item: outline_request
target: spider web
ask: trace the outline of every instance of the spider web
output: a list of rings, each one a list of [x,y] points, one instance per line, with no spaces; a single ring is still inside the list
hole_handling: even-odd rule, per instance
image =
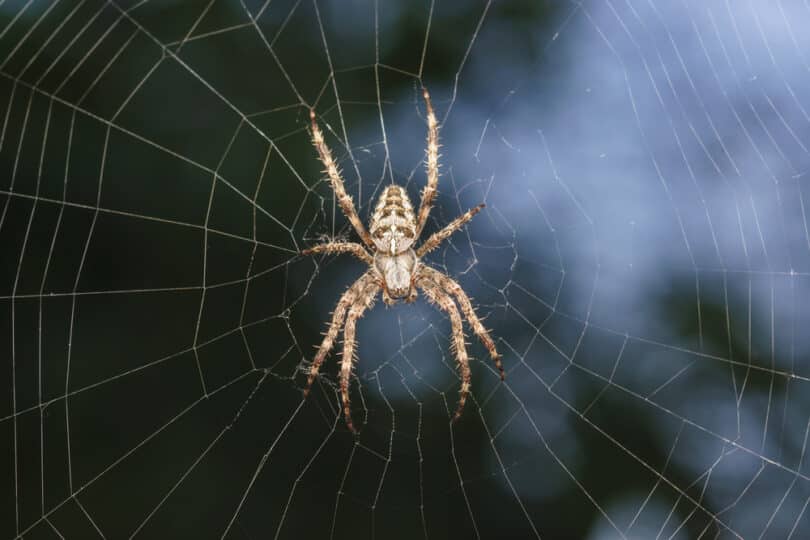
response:
[[[810,239],[803,199],[808,176],[810,7],[806,2],[747,3],[637,0],[553,3],[503,1],[392,3],[231,0],[180,1],[0,0],[0,430],[0,535],[4,538],[804,538],[810,536],[810,471],[805,460],[810,410],[809,341]],[[442,128],[440,193],[426,235],[481,201],[488,208],[426,260],[461,283],[494,336],[508,374],[502,384],[483,347],[469,336],[474,389],[461,421],[450,425],[459,389],[446,316],[425,303],[376,308],[361,319],[351,407],[362,434],[355,439],[344,426],[335,385],[339,353],[332,352],[308,401],[302,401],[303,373],[338,297],[364,270],[352,257],[304,258],[297,251],[327,238],[355,238],[322,175],[307,130],[308,106],[314,105],[364,221],[382,186],[399,182],[416,201],[424,179],[425,127],[421,85],[430,89]]]

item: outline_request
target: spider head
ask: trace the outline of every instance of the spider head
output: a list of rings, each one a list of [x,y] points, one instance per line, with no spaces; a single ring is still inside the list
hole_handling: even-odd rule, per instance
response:
[[[412,205],[404,188],[397,185],[390,185],[381,195],[371,219],[370,232],[378,251],[390,255],[397,255],[410,249],[416,238],[416,223]]]
[[[393,303],[403,298],[407,301],[413,301],[417,295],[413,285],[413,276],[416,266],[417,259],[413,250],[409,249],[405,252],[395,255],[390,255],[378,252],[374,256],[374,265],[384,282],[384,298],[388,298],[385,303]]]

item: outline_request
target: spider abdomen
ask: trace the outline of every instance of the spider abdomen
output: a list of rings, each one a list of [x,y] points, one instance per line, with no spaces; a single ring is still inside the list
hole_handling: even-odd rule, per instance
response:
[[[402,253],[394,255],[390,255],[379,252],[376,253],[374,259],[374,266],[380,274],[385,284],[385,288],[388,294],[392,298],[402,298],[410,295],[412,284],[412,277],[416,266],[417,258],[415,252],[411,249]]]
[[[404,253],[409,250],[416,238],[416,221],[412,205],[404,188],[397,185],[390,185],[381,195],[371,218],[370,231],[376,247],[379,251],[392,255]]]

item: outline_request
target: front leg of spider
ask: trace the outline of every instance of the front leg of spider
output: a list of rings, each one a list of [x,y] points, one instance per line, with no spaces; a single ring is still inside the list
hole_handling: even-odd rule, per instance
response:
[[[485,205],[480,205],[460,216],[414,249],[415,242],[421,234],[436,196],[438,177],[438,125],[427,90],[424,90],[428,129],[426,158],[427,180],[417,215],[404,188],[394,184],[385,188],[376,205],[367,231],[358,215],[351,198],[346,192],[343,180],[316,120],[315,113],[311,111],[312,142],[325,169],[339,206],[365,245],[347,242],[334,242],[317,245],[303,251],[302,255],[350,253],[371,267],[340,298],[324,338],[310,367],[304,393],[306,397],[342,327],[344,335],[343,355],[340,372],[340,394],[345,421],[351,431],[357,434],[351,415],[349,387],[354,361],[357,322],[373,304],[377,294],[382,293],[383,302],[392,306],[401,300],[409,304],[416,299],[419,288],[431,302],[447,313],[451,323],[452,343],[459,369],[461,384],[458,406],[452,420],[460,417],[469,393],[471,376],[464,338],[461,313],[466,317],[473,330],[489,351],[503,379],[504,373],[494,342],[474,312],[470,300],[458,284],[449,277],[421,263],[422,256],[434,249],[473,218]]]

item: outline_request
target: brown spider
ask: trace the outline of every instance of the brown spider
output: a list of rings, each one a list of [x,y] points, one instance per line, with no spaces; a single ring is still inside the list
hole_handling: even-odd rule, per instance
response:
[[[373,303],[381,289],[384,302],[390,306],[401,299],[409,303],[414,301],[419,287],[429,300],[447,313],[451,321],[453,346],[462,381],[458,405],[453,420],[461,415],[470,387],[470,371],[461,318],[454,297],[473,330],[488,350],[503,380],[504,371],[494,343],[475,312],[469,299],[458,283],[446,275],[423,264],[422,258],[470,220],[486,205],[481,204],[465,213],[431,236],[415,250],[411,247],[423,230],[435,198],[438,179],[438,125],[427,90],[423,90],[427,113],[427,184],[422,193],[418,216],[414,215],[413,208],[404,187],[392,185],[384,190],[371,217],[370,234],[361,222],[316,120],[314,110],[310,111],[312,140],[327,173],[341,209],[372,254],[359,243],[343,242],[327,242],[302,251],[303,255],[322,253],[350,253],[369,265],[370,269],[345,291],[335,308],[330,325],[311,365],[304,394],[306,398],[326,356],[332,348],[340,328],[345,322],[343,356],[341,366],[340,385],[345,418],[348,428],[356,434],[350,414],[349,382],[354,356],[356,322]]]

